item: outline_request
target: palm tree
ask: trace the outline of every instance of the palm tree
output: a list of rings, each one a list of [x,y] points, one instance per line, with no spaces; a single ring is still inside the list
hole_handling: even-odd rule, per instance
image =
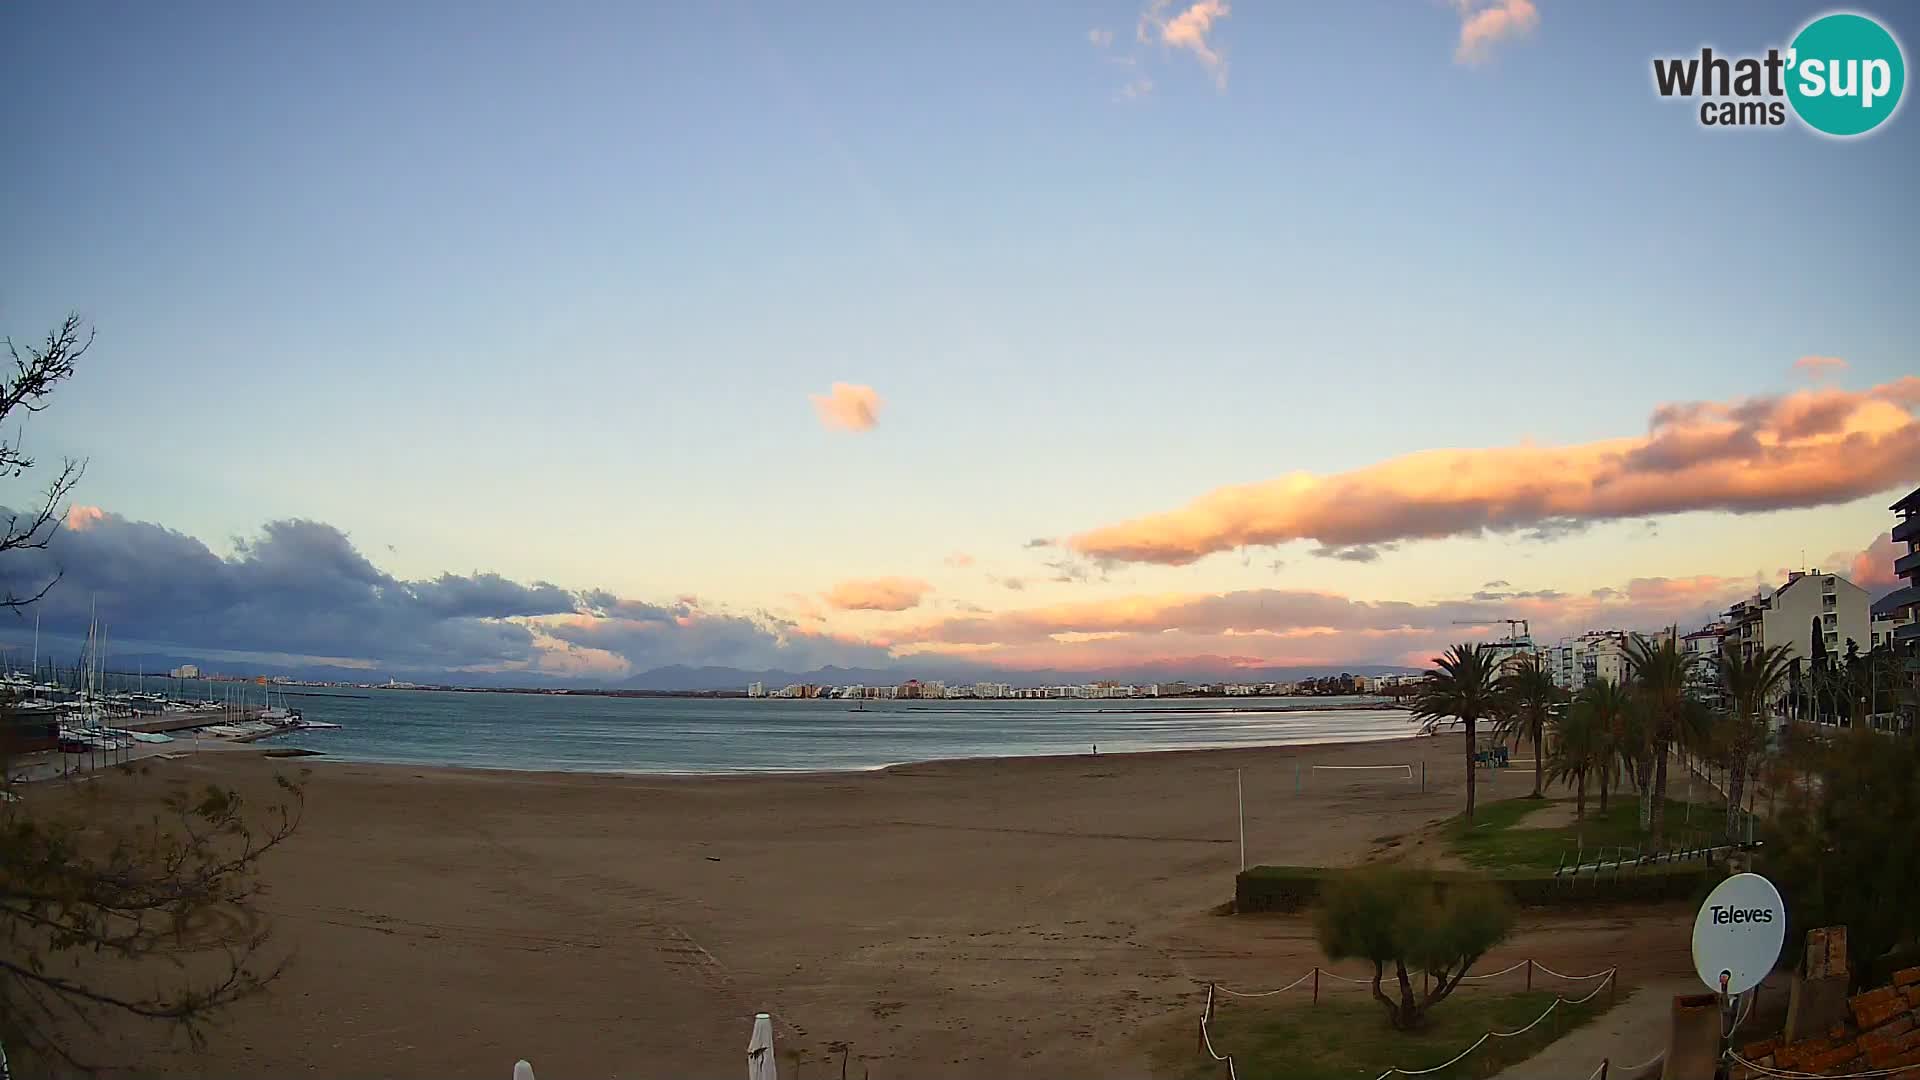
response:
[[[1576,820],[1584,820],[1587,780],[1592,775],[1604,772],[1609,766],[1603,741],[1603,730],[1592,708],[1576,707],[1554,715],[1551,721],[1554,743],[1549,775],[1555,782],[1572,781],[1576,786]]]
[[[1669,751],[1681,729],[1687,710],[1686,678],[1692,658],[1678,650],[1676,636],[1670,632],[1653,640],[1637,634],[1627,640],[1625,650],[1627,665],[1633,680],[1634,690],[1648,712],[1648,752],[1653,770],[1652,787],[1642,787],[1642,824],[1649,832],[1652,845],[1663,843]]]
[[[1518,741],[1523,738],[1532,741],[1535,754],[1534,786],[1531,798],[1543,798],[1544,757],[1542,751],[1543,733],[1555,708],[1566,700],[1566,694],[1555,682],[1539,654],[1529,653],[1524,655],[1499,678],[1499,687],[1507,707],[1499,717],[1496,728],[1499,737]]]
[[[1729,704],[1725,716],[1729,776],[1728,780],[1727,837],[1735,841],[1744,785],[1754,757],[1763,739],[1773,703],[1787,682],[1790,664],[1788,645],[1775,645],[1747,656],[1737,649],[1726,649],[1719,662],[1719,677]]]
[[[1477,644],[1459,644],[1449,648],[1443,656],[1434,658],[1435,668],[1429,670],[1414,696],[1412,718],[1430,723],[1456,718],[1464,724],[1467,804],[1466,819],[1471,823],[1476,805],[1476,723],[1480,719],[1501,714],[1503,696],[1498,685],[1496,653],[1491,649]]]
[[[1643,741],[1633,709],[1633,701],[1628,689],[1615,681],[1602,678],[1583,688],[1575,698],[1571,708],[1585,713],[1591,718],[1600,747],[1602,760],[1597,770],[1600,784],[1600,811],[1604,814],[1608,805],[1608,795],[1612,779],[1633,759],[1630,751]]]

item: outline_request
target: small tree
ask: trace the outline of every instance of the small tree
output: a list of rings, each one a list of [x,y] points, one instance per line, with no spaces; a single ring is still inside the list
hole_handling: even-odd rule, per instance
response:
[[[1584,820],[1588,778],[1604,775],[1610,763],[1602,726],[1591,708],[1577,702],[1573,708],[1554,718],[1552,726],[1554,741],[1548,776],[1556,782],[1572,782],[1576,788],[1576,820]]]
[[[1790,664],[1788,646],[1777,645],[1747,655],[1735,647],[1725,650],[1718,665],[1719,676],[1728,707],[1721,719],[1728,777],[1726,828],[1728,840],[1737,840],[1742,801],[1746,783],[1764,746],[1769,715],[1776,699],[1787,682]]]
[[[1533,744],[1535,764],[1532,798],[1541,798],[1545,764],[1542,746],[1544,732],[1556,709],[1567,700],[1567,693],[1556,684],[1538,653],[1530,653],[1521,657],[1499,680],[1499,687],[1504,699],[1504,709],[1495,728],[1502,738],[1526,739]]]
[[[265,986],[280,968],[261,962],[266,933],[256,874],[259,859],[294,832],[302,805],[300,787],[278,776],[280,801],[256,814],[247,810],[235,791],[210,786],[193,795],[178,790],[162,800],[162,814],[138,813],[113,799],[130,776],[62,792],[48,782],[16,788],[13,769],[0,751],[0,1047],[27,1050],[45,1062],[85,1067],[75,1030],[96,1028],[104,1015],[128,1014],[178,1025],[197,1044],[205,1021],[224,1006]],[[37,347],[4,342],[15,370],[0,373],[0,422],[39,412],[93,340],[72,314]],[[57,536],[66,498],[80,478],[84,464],[68,460],[26,513],[14,514],[0,529],[0,552],[48,547]],[[14,427],[12,440],[0,434],[0,477],[15,478],[34,466]],[[7,592],[0,606],[18,611],[43,597],[58,581],[57,574],[20,595]]]
[[[1783,891],[1790,922],[1789,942],[1808,927],[1846,925],[1850,965],[1856,985],[1870,977],[1875,960],[1920,933],[1920,907],[1906,900],[1920,892],[1920,846],[1915,843],[1912,824],[1920,815],[1920,742],[1857,729],[1840,735],[1832,746],[1809,752],[1803,757],[1815,782],[1787,786],[1762,866]]]
[[[1501,714],[1503,698],[1498,682],[1495,651],[1479,644],[1460,644],[1449,648],[1445,655],[1434,659],[1435,669],[1429,670],[1415,694],[1412,718],[1432,724],[1441,720],[1457,718],[1463,722],[1465,738],[1466,789],[1466,820],[1471,821],[1475,812],[1477,776],[1475,766],[1477,720]]]
[[[1652,774],[1650,787],[1643,778],[1641,786],[1641,826],[1651,833],[1652,843],[1657,846],[1664,841],[1665,813],[1669,754],[1676,741],[1682,737],[1691,715],[1687,690],[1688,674],[1694,659],[1678,649],[1675,633],[1669,631],[1652,640],[1637,634],[1628,639],[1624,650],[1635,694],[1639,697],[1648,719],[1646,751]]]
[[[1599,810],[1604,816],[1609,804],[1609,793],[1614,779],[1619,775],[1631,773],[1644,739],[1640,733],[1631,695],[1622,685],[1612,680],[1601,678],[1583,688],[1575,698],[1571,709],[1583,711],[1590,717],[1600,756],[1596,771],[1599,783]]]
[[[1316,937],[1329,959],[1360,959],[1373,963],[1372,996],[1385,1007],[1390,1025],[1401,1031],[1422,1027],[1430,1010],[1450,995],[1478,959],[1510,934],[1514,919],[1511,903],[1494,886],[1481,882],[1450,882],[1443,885],[1428,875],[1397,869],[1355,870],[1328,884],[1315,919]],[[1423,971],[1431,980],[1424,993],[1416,995],[1411,975]],[[1397,995],[1388,995],[1382,984],[1390,967],[1397,985]]]

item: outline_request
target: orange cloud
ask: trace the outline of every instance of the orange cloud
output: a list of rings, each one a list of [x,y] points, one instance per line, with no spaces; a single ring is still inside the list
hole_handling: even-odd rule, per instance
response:
[[[1487,59],[1492,46],[1499,41],[1524,35],[1537,26],[1539,19],[1537,9],[1531,0],[1494,0],[1490,5],[1481,0],[1454,0],[1454,6],[1462,20],[1456,51],[1456,61],[1465,64],[1477,64]]]
[[[1920,460],[1920,377],[1908,376],[1863,392],[1813,388],[1778,397],[1663,405],[1654,412],[1647,435],[1559,447],[1521,446],[1423,451],[1329,477],[1303,473],[1213,491],[1178,509],[1086,532],[1067,540],[1072,550],[1097,559],[1180,565],[1232,548],[1309,539],[1336,548],[1534,528],[1545,535],[1591,522],[1701,510],[1741,513],[1838,503],[1911,481]]]
[[[83,531],[104,519],[107,515],[100,507],[75,504],[69,507],[65,519],[65,526],[72,530]]]
[[[927,582],[916,579],[890,577],[877,579],[846,581],[838,584],[824,594],[824,598],[831,607],[842,610],[902,611],[918,606],[925,594],[933,590]]]
[[[1227,66],[1225,60],[1208,39],[1216,22],[1231,15],[1231,6],[1224,0],[1198,0],[1170,18],[1165,13],[1173,0],[1153,0],[1142,14],[1136,35],[1142,43],[1153,41],[1157,37],[1161,44],[1193,53],[1213,76],[1218,87],[1224,91],[1227,81]]]
[[[964,552],[953,552],[944,559],[945,565],[955,568],[963,568],[971,566],[975,561],[973,556]]]
[[[1842,372],[1848,369],[1849,365],[1844,359],[1836,357],[1809,355],[1796,360],[1792,367],[1813,379],[1818,380],[1829,374]]]
[[[822,424],[829,429],[856,431],[866,431],[876,426],[883,399],[870,387],[864,385],[834,382],[829,393],[808,395]]]

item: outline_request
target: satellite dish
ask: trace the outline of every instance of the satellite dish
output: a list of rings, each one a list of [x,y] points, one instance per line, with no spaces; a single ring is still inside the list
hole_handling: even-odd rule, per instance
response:
[[[1713,890],[1697,913],[1692,939],[1692,954],[1699,977],[1713,992],[1737,996],[1758,985],[1775,965],[1784,942],[1786,919],[1784,903],[1773,883],[1758,874],[1744,873],[1729,877]]]

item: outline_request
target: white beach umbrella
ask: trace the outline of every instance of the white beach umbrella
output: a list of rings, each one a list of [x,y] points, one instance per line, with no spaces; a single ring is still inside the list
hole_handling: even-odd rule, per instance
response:
[[[768,1013],[758,1013],[755,1018],[747,1054],[747,1080],[778,1080],[774,1052],[772,1020]]]
[[[518,1060],[513,1069],[513,1080],[536,1080],[532,1065],[527,1060]]]

